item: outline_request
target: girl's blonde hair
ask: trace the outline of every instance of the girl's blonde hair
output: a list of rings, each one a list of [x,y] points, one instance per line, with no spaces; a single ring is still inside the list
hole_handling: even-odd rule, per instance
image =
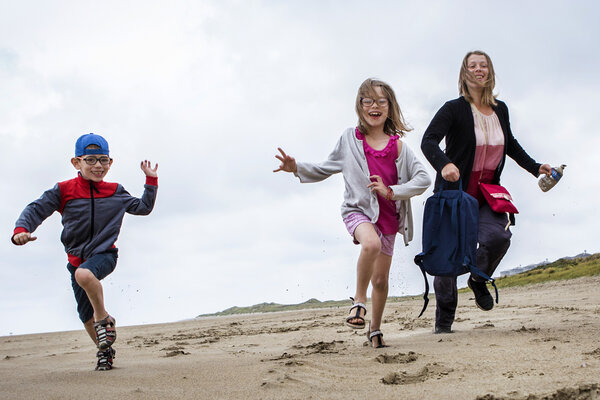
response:
[[[483,104],[491,106],[496,106],[496,96],[493,92],[495,85],[495,71],[490,57],[484,52],[479,50],[475,50],[467,53],[463,59],[459,75],[458,85],[459,83],[459,94],[463,96],[467,101],[471,103],[473,102],[473,98],[469,92],[467,84],[469,81],[479,83],[468,69],[468,58],[472,55],[480,55],[485,57],[488,65],[488,78],[484,83],[481,100]]]
[[[375,87],[380,87],[384,95],[388,101],[388,116],[384,126],[384,132],[389,135],[395,135],[404,136],[406,132],[413,130],[406,123],[396,99],[395,94],[391,86],[384,82],[373,78],[369,78],[362,83],[358,90],[358,93],[356,98],[355,109],[358,116],[358,128],[363,135],[368,133],[366,120],[363,115],[363,109],[361,102],[361,98],[372,98],[377,101],[378,96],[375,91]]]

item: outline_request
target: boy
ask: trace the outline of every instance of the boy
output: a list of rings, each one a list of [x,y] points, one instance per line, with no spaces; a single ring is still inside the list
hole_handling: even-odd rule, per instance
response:
[[[146,160],[141,162],[141,168],[147,177],[144,192],[141,198],[132,197],[120,184],[103,181],[113,162],[109,155],[108,143],[102,136],[91,133],[80,136],[75,145],[75,157],[71,159],[71,163],[79,172],[76,178],[58,183],[25,208],[16,222],[12,240],[15,245],[23,245],[38,238],[31,234],[44,220],[57,210],[62,216],[63,229],[61,239],[68,257],[67,267],[71,275],[71,281],[77,303],[79,316],[86,330],[98,348],[96,370],[111,370],[115,353],[111,346],[116,339],[115,319],[105,310],[102,286],[100,281],[115,269],[117,258],[117,249],[114,244],[119,234],[124,214],[147,215],[153,210],[157,192],[157,163],[153,169],[150,162]]]

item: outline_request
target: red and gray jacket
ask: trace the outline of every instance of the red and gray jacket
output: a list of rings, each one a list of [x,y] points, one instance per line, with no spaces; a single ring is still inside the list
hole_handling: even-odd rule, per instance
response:
[[[125,213],[136,215],[148,215],[153,209],[157,193],[157,178],[147,176],[144,192],[141,198],[132,197],[120,184],[101,181],[97,183],[89,181],[78,175],[77,178],[58,183],[52,188],[43,193],[41,197],[28,205],[23,211],[16,222],[13,236],[21,232],[34,232],[41,223],[57,210],[62,216],[63,231],[60,237],[67,253],[69,262],[77,268],[85,259],[113,248],[118,237]]]

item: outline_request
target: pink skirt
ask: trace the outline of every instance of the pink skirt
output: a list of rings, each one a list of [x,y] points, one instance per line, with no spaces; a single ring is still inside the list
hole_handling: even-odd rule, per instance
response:
[[[361,213],[352,213],[343,220],[348,231],[350,235],[354,238],[353,242],[356,244],[360,244],[354,237],[354,233],[356,228],[362,223],[367,223],[372,224],[380,238],[382,245],[381,249],[381,253],[389,256],[393,256],[395,239],[397,235],[393,234],[385,235],[381,233],[380,229],[374,224],[371,221],[368,217]]]

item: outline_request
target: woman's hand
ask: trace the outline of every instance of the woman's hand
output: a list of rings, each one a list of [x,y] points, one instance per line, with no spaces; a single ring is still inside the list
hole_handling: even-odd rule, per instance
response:
[[[294,158],[288,155],[280,148],[277,148],[281,154],[274,157],[281,161],[281,163],[278,169],[272,171],[275,172],[281,171],[295,173],[297,172],[297,166],[296,162]]]
[[[459,180],[460,176],[460,172],[456,165],[452,163],[447,163],[443,168],[441,172],[442,177],[447,181],[452,182],[456,182]]]
[[[381,196],[385,198],[387,194],[388,190],[388,188],[383,182],[381,177],[377,175],[373,175],[369,177],[376,180],[375,182],[371,182],[367,187],[369,188],[371,192],[375,192],[379,194]]]
[[[550,165],[548,164],[543,164],[539,167],[539,171],[538,171],[540,175],[543,174],[550,176],[552,172],[552,169]]]

